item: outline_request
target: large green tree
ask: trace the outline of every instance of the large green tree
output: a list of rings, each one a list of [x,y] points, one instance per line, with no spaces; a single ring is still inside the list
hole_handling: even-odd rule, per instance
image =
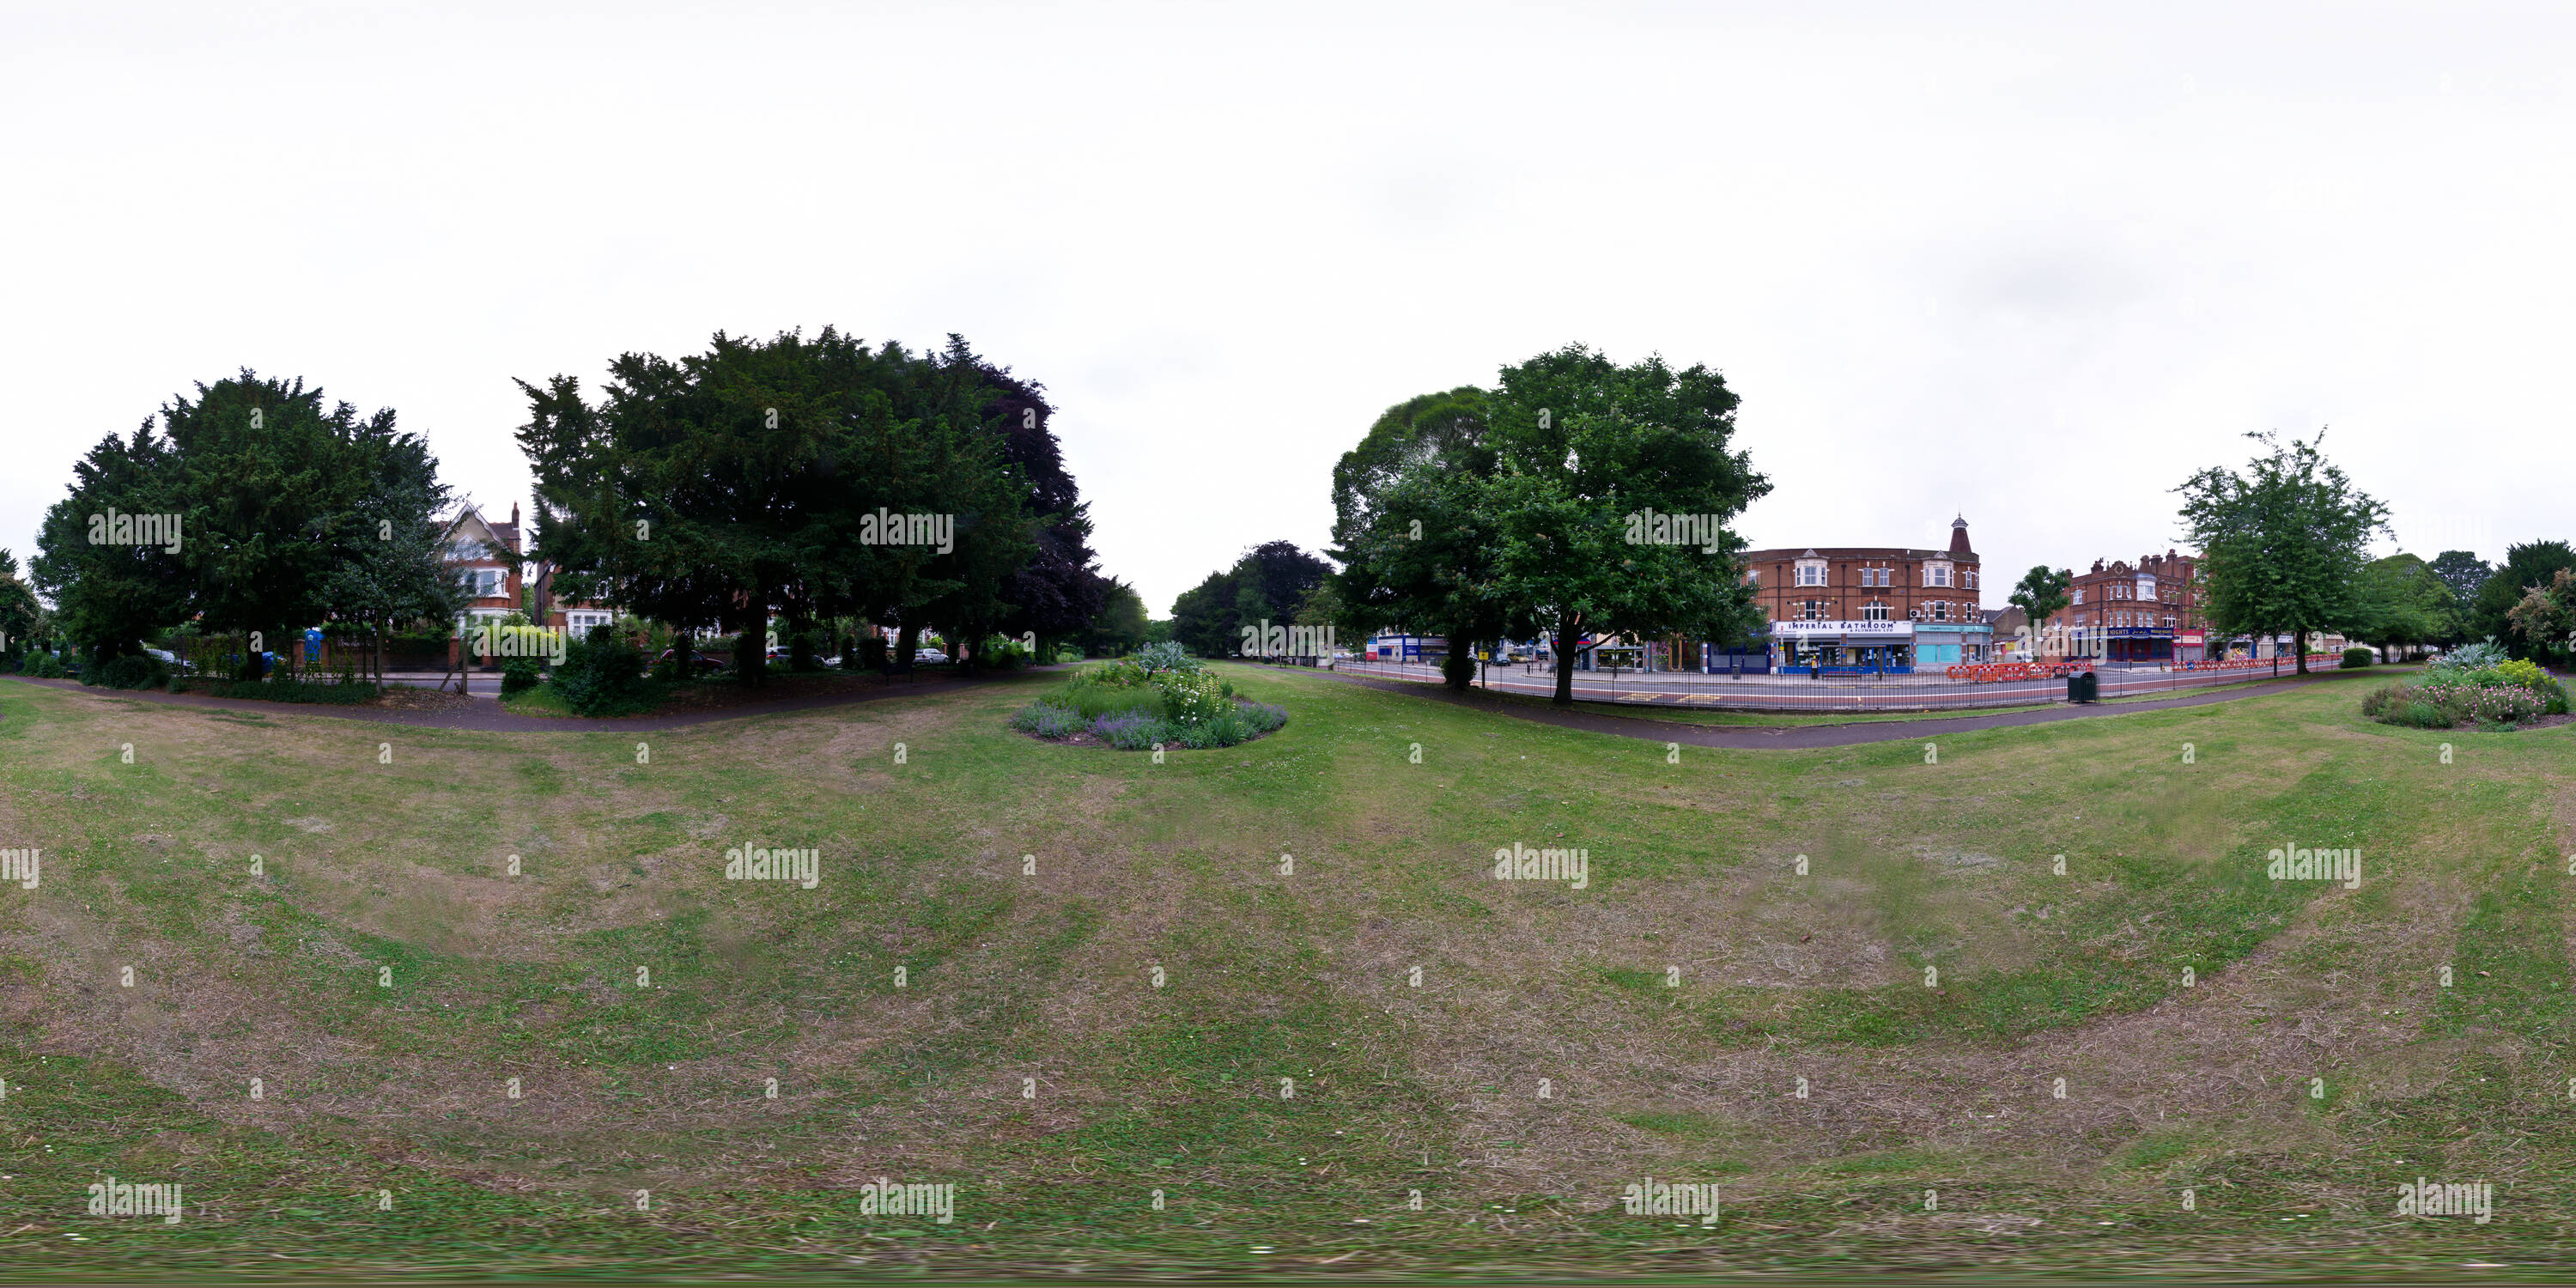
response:
[[[1103,605],[1090,624],[1082,643],[1093,655],[1118,656],[1133,652],[1147,642],[1148,618],[1146,607],[1135,587],[1125,582],[1112,579],[1103,598]]]
[[[14,552],[0,547],[0,655],[16,656],[24,653],[29,642],[46,622],[44,609],[29,586],[20,579],[20,571]]]
[[[899,665],[926,626],[972,646],[1005,618],[1013,577],[1038,555],[1037,529],[1068,516],[1035,512],[1037,494],[995,423],[1009,390],[957,341],[950,362],[889,343],[876,347],[828,327],[811,340],[791,331],[764,342],[716,334],[708,351],[674,361],[643,353],[620,356],[598,404],[588,402],[571,376],[522,387],[531,401],[530,422],[519,431],[543,498],[538,541],[560,568],[559,594],[602,601],[691,628],[711,624],[743,633],[741,674],[753,685],[765,681],[761,646],[772,613],[784,612],[793,628],[840,616],[862,616],[900,626]],[[909,514],[933,518],[929,533],[894,522]]]
[[[2366,564],[2358,590],[2362,617],[2353,636],[2384,651],[2393,647],[2439,643],[2458,634],[2458,603],[2448,584],[2421,558],[2401,552]]]
[[[2459,603],[2464,607],[2473,600],[2494,569],[2472,551],[2452,550],[2440,553],[2428,565],[2431,572],[2445,583]]]
[[[2514,638],[2531,659],[2562,668],[2576,660],[2576,569],[2562,568],[2555,571],[2549,584],[2533,586],[2508,614],[2508,624]]]
[[[2051,569],[2041,564],[2026,571],[2006,601],[2024,612],[2033,642],[2033,656],[2037,656],[2040,648],[2039,641],[2052,615],[2071,605],[2070,589],[2073,576],[2071,569]]]
[[[1213,573],[1174,601],[1173,637],[1196,655],[1218,659],[1239,652],[1242,628],[1265,620],[1284,625],[1333,570],[1330,564],[1286,540],[1275,540],[1250,548],[1228,568]]]
[[[1499,459],[1486,441],[1487,392],[1470,386],[1415,397],[1384,412],[1361,441],[1336,464],[1333,483],[1335,559],[1340,560],[1338,625],[1360,636],[1391,626],[1446,637],[1452,658],[1469,657],[1475,647],[1534,629],[1529,612],[1500,595],[1497,544],[1482,507]],[[1447,675],[1453,687],[1464,687],[1473,671],[1454,667]]]
[[[60,607],[65,629],[98,658],[131,651],[154,629],[192,620],[210,633],[253,632],[278,649],[291,631],[334,620],[379,621],[444,603],[429,523],[445,491],[435,482],[436,463],[418,437],[398,431],[390,408],[363,417],[348,403],[327,404],[322,390],[245,371],[172,400],[161,410],[158,434],[148,420],[127,440],[103,439],[77,467],[70,495],[47,512],[33,573]],[[169,515],[177,524],[174,541],[138,546],[91,540],[97,518],[113,513]],[[245,665],[256,676],[261,662],[253,651]]]
[[[1477,490],[1476,519],[1495,546],[1491,594],[1504,602],[1523,606],[1556,641],[1556,705],[1571,705],[1574,652],[1579,639],[1596,630],[1642,638],[1674,631],[1729,642],[1749,634],[1754,610],[1738,559],[1744,544],[1728,525],[1770,486],[1741,451],[1729,450],[1738,399],[1720,374],[1698,365],[1677,372],[1656,356],[1625,367],[1579,344],[1570,346],[1503,369],[1488,406],[1485,440],[1496,460],[1491,478]]]
[[[2576,551],[2565,541],[2547,540],[2508,546],[2504,562],[2483,582],[2467,610],[2466,637],[2472,640],[2495,639],[2517,658],[2534,658],[2533,645],[2514,629],[2509,614],[2535,588],[2550,587],[2559,569],[2576,568]]]
[[[2282,442],[2276,434],[2247,434],[2268,448],[2241,473],[2218,466],[2200,471],[2175,490],[2185,497],[2180,513],[2191,540],[2202,550],[2203,612],[2222,631],[2273,636],[2286,631],[2295,637],[2299,672],[2307,671],[2307,637],[2320,631],[2357,631],[2365,622],[2359,589],[2369,541],[2386,530],[2387,507],[2352,486],[2342,471],[2322,456],[2316,440]]]

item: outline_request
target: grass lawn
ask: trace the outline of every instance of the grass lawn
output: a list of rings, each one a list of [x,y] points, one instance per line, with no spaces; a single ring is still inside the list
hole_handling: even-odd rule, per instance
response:
[[[835,1275],[878,1270],[1634,1274],[1902,1265],[2003,1270],[2458,1273],[2463,1262],[2565,1265],[2576,1175],[2568,947],[2576,938],[2576,730],[2423,733],[2362,722],[2358,686],[2327,685],[2231,703],[1836,750],[1723,752],[1581,733],[1273,668],[1226,666],[1240,694],[1289,708],[1286,729],[1235,749],[1153,755],[1042,743],[1005,724],[1054,675],[657,733],[468,733],[265,711],[181,709],[0,681],[0,848],[42,847],[39,888],[0,883],[0,1254],[20,1276],[251,1273]],[[2491,1181],[2495,1219],[2393,1217],[2400,1182]],[[85,1215],[87,1184],[183,1183],[184,1221]],[[1624,1213],[1622,1187],[1648,1179],[1718,1185],[1719,1220]],[[2268,848],[2359,848],[2360,885],[2265,879]],[[863,1183],[953,1184],[954,1218],[864,1212]],[[728,848],[814,850],[817,882],[726,879]],[[1584,880],[1495,880],[1498,847],[1582,850]]]

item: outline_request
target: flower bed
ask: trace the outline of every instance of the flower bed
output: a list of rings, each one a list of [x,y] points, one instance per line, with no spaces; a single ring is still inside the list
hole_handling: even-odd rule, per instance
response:
[[[1149,750],[1158,746],[1203,749],[1232,746],[1275,731],[1287,722],[1284,708],[1234,697],[1232,687],[1173,646],[1154,646],[1130,659],[1084,670],[1014,714],[1012,726],[1039,737],[1061,741],[1094,741],[1123,750]]]
[[[2444,729],[2466,726],[2495,729],[2524,726],[2569,712],[2569,698],[2562,683],[2531,662],[2502,660],[2474,645],[2433,666],[2413,681],[2386,685],[2363,697],[2362,714],[2379,722],[2415,728]]]

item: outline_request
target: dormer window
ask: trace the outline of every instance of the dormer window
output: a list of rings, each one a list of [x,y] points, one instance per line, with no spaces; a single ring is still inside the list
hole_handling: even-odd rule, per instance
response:
[[[1946,563],[1935,563],[1927,566],[1925,585],[1936,587],[1948,587],[1952,585],[1952,566]]]
[[[1795,585],[1820,587],[1827,584],[1827,562],[1821,559],[1800,559],[1795,566]]]

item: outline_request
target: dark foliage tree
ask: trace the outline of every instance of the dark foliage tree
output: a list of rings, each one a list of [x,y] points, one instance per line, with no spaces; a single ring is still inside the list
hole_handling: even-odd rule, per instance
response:
[[[2275,434],[2247,434],[2270,448],[2241,474],[2219,466],[2202,470],[2176,489],[2185,496],[2181,516],[2193,543],[2202,550],[2203,609],[2210,622],[2221,631],[2269,636],[2288,631],[2295,636],[2299,672],[2306,673],[2309,635],[2324,631],[2358,632],[2365,620],[2359,589],[2370,539],[2386,530],[2386,506],[2352,486],[2342,471],[2323,457],[2315,440],[2281,442]]]
[[[2576,567],[2576,551],[2565,541],[2546,540],[2508,546],[2504,563],[2482,583],[2467,610],[2466,637],[2471,640],[2493,638],[2517,658],[2535,658],[2531,643],[2514,630],[2509,614],[2535,588],[2551,587],[2557,570]]]
[[[1754,611],[1738,558],[1744,544],[1728,525],[1770,485],[1730,443],[1738,400],[1720,374],[1698,365],[1676,372],[1656,357],[1623,367],[1579,344],[1504,369],[1488,405],[1486,439],[1497,464],[1474,509],[1496,547],[1494,595],[1505,603],[1525,604],[1556,641],[1556,704],[1571,705],[1575,645],[1590,630],[1645,636],[1677,631],[1731,643],[1747,635]],[[1657,527],[1655,515],[1688,522]]]

